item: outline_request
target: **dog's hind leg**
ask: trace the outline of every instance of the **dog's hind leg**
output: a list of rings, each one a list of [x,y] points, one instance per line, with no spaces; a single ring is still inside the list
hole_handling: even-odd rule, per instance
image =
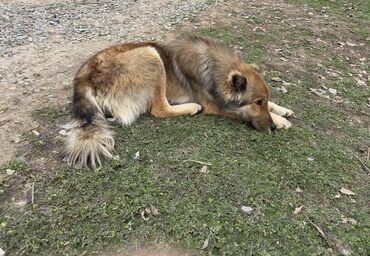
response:
[[[160,83],[156,89],[151,105],[151,114],[157,117],[163,118],[176,116],[183,115],[193,115],[201,111],[202,106],[196,103],[187,103],[176,105],[170,105],[166,97],[166,76],[164,72],[160,80]]]
[[[268,103],[268,107],[270,112],[283,117],[291,117],[293,115],[293,111],[289,109],[282,107],[274,103],[269,101]]]

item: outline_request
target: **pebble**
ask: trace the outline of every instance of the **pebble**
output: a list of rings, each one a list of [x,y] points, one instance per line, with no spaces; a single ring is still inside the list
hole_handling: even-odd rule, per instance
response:
[[[32,133],[36,136],[38,136],[36,137],[40,136],[41,133],[37,132],[39,131],[33,130],[32,129]]]
[[[248,206],[242,206],[241,208],[242,212],[247,214],[250,215],[253,211],[254,209],[252,207]]]
[[[337,90],[332,88],[330,88],[328,89],[329,93],[330,93],[334,95],[338,94],[337,93]]]
[[[271,80],[275,82],[282,82],[282,79],[279,77],[272,77]]]
[[[9,176],[13,175],[16,171],[12,169],[6,169],[6,174]]]

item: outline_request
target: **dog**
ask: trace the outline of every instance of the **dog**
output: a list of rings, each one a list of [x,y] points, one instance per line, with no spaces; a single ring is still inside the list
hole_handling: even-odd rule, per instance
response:
[[[68,164],[76,168],[87,166],[94,168],[101,165],[102,157],[113,157],[112,152],[114,144],[113,132],[105,117],[110,116],[117,118],[122,125],[129,125],[137,119],[141,114],[149,112],[156,117],[163,118],[185,115],[194,115],[201,111],[207,114],[219,115],[249,123],[258,130],[270,132],[276,129],[291,128],[291,123],[285,118],[293,115],[292,111],[269,101],[269,87],[264,80],[257,65],[245,63],[236,53],[221,43],[210,38],[191,35],[184,35],[168,42],[155,42],[126,43],[107,48],[97,53],[83,64],[76,74],[73,84],[73,128],[67,138],[65,151]]]

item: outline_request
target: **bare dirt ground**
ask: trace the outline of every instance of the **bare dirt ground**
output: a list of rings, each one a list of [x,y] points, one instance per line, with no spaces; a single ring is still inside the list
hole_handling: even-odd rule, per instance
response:
[[[120,42],[128,40],[136,40],[161,39],[179,23],[185,21],[206,7],[205,0],[179,1],[160,0],[150,1],[76,1],[50,0],[46,1],[21,0],[17,1],[0,1],[0,26],[2,33],[0,37],[0,55],[1,59],[0,76],[0,165],[13,158],[17,147],[22,147],[22,133],[27,130],[37,130],[39,124],[31,119],[32,110],[42,106],[56,105],[69,102],[71,94],[71,82],[76,71],[83,61],[90,55],[102,48]]]

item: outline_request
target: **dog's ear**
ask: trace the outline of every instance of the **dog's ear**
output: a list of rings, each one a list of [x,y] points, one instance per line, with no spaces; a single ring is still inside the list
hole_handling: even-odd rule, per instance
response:
[[[236,73],[232,75],[231,78],[230,84],[233,91],[241,92],[246,90],[247,84],[247,79],[243,76],[240,74]]]

